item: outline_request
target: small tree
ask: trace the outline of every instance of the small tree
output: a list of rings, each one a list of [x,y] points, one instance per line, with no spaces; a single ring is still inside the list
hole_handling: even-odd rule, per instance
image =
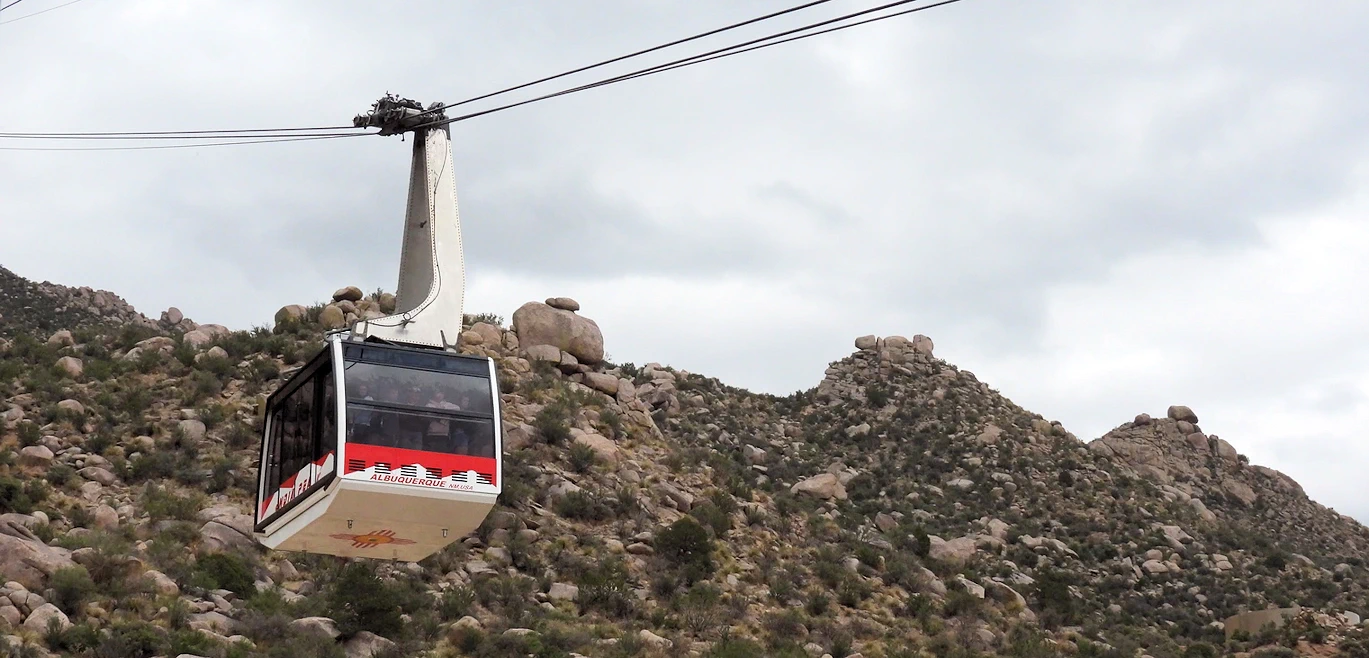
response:
[[[329,612],[342,634],[349,637],[364,630],[388,637],[396,635],[403,627],[398,594],[376,575],[366,564],[352,563],[345,566],[330,588],[327,599]]]
[[[712,557],[712,547],[707,530],[692,517],[684,516],[656,537],[656,551],[673,566],[681,571],[681,575],[689,582],[705,579],[712,575],[715,568]]]

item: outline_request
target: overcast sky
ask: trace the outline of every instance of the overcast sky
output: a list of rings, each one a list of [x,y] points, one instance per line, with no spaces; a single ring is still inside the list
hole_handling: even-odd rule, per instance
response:
[[[783,394],[817,385],[827,364],[848,354],[859,334],[931,335],[937,354],[1088,440],[1144,411],[1161,416],[1169,404],[1191,405],[1206,431],[1225,437],[1253,461],[1290,473],[1316,500],[1367,521],[1369,338],[1369,187],[1369,3],[1347,0],[1317,2],[1142,0],[1102,2],[966,0],[945,7],[482,117],[453,126],[456,179],[466,241],[469,311],[510,315],[523,301],[570,295],[600,324],[614,361],[662,362],[758,391]],[[387,91],[423,101],[455,101],[789,6],[793,1],[404,2],[220,0],[88,0],[0,27],[0,131],[179,130],[344,125]],[[371,138],[185,150],[67,153],[0,151],[0,263],[28,278],[114,290],[151,317],[173,304],[195,320],[242,328],[267,324],[280,305],[321,301],[340,285],[394,289],[411,143]],[[681,56],[876,4],[865,0],[841,0],[668,53]],[[0,23],[57,5],[64,0],[30,0],[0,15]]]

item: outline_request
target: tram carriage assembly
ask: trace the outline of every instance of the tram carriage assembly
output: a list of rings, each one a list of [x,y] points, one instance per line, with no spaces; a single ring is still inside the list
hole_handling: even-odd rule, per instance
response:
[[[360,321],[349,329],[328,334],[323,350],[266,399],[254,531],[262,545],[278,550],[411,561],[419,560],[466,536],[481,524],[502,490],[502,456],[499,387],[493,359],[457,354],[456,343],[463,319],[464,265],[448,127],[423,125],[446,118],[438,112],[425,112],[417,102],[387,96],[353,122],[359,127],[379,127],[381,134],[414,133],[413,157],[395,310],[390,316]]]

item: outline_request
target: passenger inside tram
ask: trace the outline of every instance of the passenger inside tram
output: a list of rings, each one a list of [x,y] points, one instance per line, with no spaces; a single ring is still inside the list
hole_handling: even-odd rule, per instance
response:
[[[407,449],[494,458],[494,429],[488,380],[471,377],[412,371],[399,375],[389,368],[355,363],[348,371],[346,434],[349,442]],[[487,417],[483,418],[461,417],[468,413]]]

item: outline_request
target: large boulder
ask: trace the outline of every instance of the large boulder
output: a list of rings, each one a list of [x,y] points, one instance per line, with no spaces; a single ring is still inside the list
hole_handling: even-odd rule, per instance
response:
[[[845,500],[848,495],[838,476],[830,473],[823,473],[804,480],[795,484],[791,487],[791,494],[805,494],[824,500],[832,499]]]
[[[34,591],[42,591],[46,578],[61,568],[75,567],[74,563],[63,550],[48,546],[26,527],[9,519],[0,520],[0,579],[17,582]]]
[[[197,329],[185,333],[182,337],[182,342],[197,350],[203,349],[213,341],[213,337],[207,332],[202,329]]]
[[[605,357],[602,332],[594,321],[567,310],[554,308],[544,303],[528,302],[514,312],[512,320],[520,345],[524,349],[537,345],[551,345],[572,355],[580,362],[589,365],[601,363]]]
[[[616,464],[621,456],[618,446],[611,440],[597,433],[582,432],[575,435],[573,443],[585,446],[592,450],[600,461],[610,464]]]
[[[57,360],[56,366],[73,379],[79,379],[83,373],[83,363],[81,359],[73,356],[64,356]]]
[[[47,467],[52,463],[55,457],[54,453],[48,447],[41,445],[34,445],[21,448],[18,461],[21,466],[37,468]]]
[[[367,631],[361,631],[344,643],[343,647],[346,658],[370,658],[377,654],[383,654],[396,646],[395,642]]]
[[[934,560],[950,563],[963,563],[973,558],[977,550],[975,537],[965,536],[947,541],[935,536],[930,536],[929,557]]]
[[[288,624],[290,628],[300,633],[326,637],[330,640],[334,640],[339,637],[340,633],[336,626],[336,622],[332,618],[318,616],[295,619]]]
[[[576,300],[566,297],[555,297],[546,299],[545,303],[553,308],[565,310],[574,312],[580,310],[580,305]]]
[[[1177,421],[1185,421],[1191,423],[1198,423],[1198,418],[1190,407],[1183,405],[1173,405],[1168,408],[1167,415],[1170,419]]]
[[[279,309],[274,316],[274,321],[277,325],[287,322],[300,322],[304,320],[308,310],[302,305],[295,304],[284,306]]]
[[[215,552],[236,549],[248,550],[257,545],[252,533],[252,517],[242,513],[234,507],[225,505],[212,507],[201,511],[198,516],[207,522],[201,527],[200,533],[203,541],[202,547],[208,552]]]
[[[363,296],[362,290],[355,286],[347,286],[334,292],[332,298],[334,302],[347,301],[356,302],[361,300]]]
[[[326,330],[340,329],[346,326],[346,319],[345,314],[341,308],[334,304],[329,304],[322,309],[319,316],[319,324]]]
[[[24,628],[35,633],[45,633],[50,623],[55,619],[59,629],[64,630],[73,626],[69,619],[61,610],[51,603],[45,603],[33,610],[23,624]]]

